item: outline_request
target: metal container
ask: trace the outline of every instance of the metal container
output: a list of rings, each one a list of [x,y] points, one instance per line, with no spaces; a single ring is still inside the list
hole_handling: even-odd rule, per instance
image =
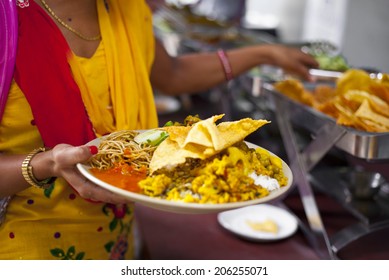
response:
[[[389,160],[389,133],[376,133],[366,132],[343,126],[337,125],[335,119],[311,107],[293,100],[274,89],[273,84],[267,83],[262,86],[265,93],[281,99],[285,102],[293,123],[298,125],[306,129],[311,132],[313,137],[324,126],[331,126],[344,131],[343,135],[335,144],[335,146],[353,156],[367,160]],[[312,87],[316,85],[311,84],[306,87]]]

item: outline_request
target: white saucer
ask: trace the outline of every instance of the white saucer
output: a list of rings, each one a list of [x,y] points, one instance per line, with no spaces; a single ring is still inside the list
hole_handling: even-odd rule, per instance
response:
[[[284,239],[294,234],[298,227],[297,219],[290,213],[284,209],[268,204],[263,204],[259,205],[254,205],[232,210],[225,211],[218,214],[218,221],[224,228],[241,237],[253,241],[257,241],[266,242]],[[275,223],[278,227],[278,232],[269,232],[255,229],[248,223],[264,223],[267,219]]]

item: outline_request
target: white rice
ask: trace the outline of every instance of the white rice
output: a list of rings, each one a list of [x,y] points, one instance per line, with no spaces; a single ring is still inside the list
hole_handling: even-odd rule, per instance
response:
[[[266,175],[258,175],[254,172],[249,175],[254,181],[254,184],[262,186],[262,187],[267,189],[270,191],[272,191],[280,188],[280,186],[277,180]]]

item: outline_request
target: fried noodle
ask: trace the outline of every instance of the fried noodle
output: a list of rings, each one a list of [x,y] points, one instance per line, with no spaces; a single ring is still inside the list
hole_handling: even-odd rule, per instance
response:
[[[156,148],[148,145],[140,145],[134,141],[134,137],[140,133],[133,130],[124,130],[109,134],[101,140],[99,147],[99,152],[89,161],[90,167],[102,170],[106,170],[111,168],[118,164],[128,164],[137,170],[148,166],[151,159],[152,155]]]

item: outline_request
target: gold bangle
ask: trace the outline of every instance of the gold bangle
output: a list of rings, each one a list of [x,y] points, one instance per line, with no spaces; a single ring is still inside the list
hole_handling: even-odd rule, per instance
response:
[[[30,163],[32,159],[36,154],[47,151],[46,150],[46,148],[41,147],[36,149],[35,149],[30,153],[27,156],[23,161],[21,167],[22,174],[25,180],[31,185],[36,187],[45,189],[49,187],[55,180],[56,179],[55,177],[51,177],[40,181],[36,179],[33,173],[33,169]]]

